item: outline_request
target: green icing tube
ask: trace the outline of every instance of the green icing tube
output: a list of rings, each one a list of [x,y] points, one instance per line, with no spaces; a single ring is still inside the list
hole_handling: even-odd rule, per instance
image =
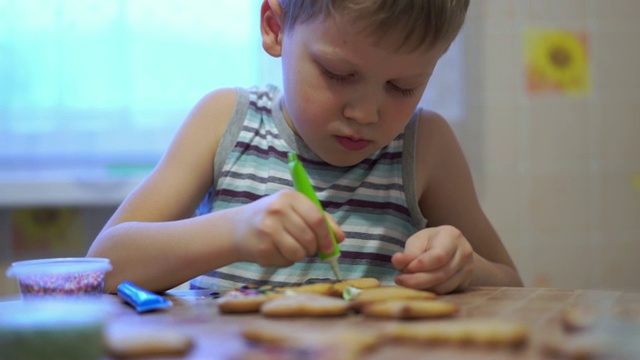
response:
[[[308,198],[324,213],[322,206],[316,195],[305,170],[298,158],[296,153],[288,153],[288,163],[295,187],[297,191],[303,194]],[[330,264],[336,278],[341,281],[341,277],[337,260],[340,256],[340,252],[336,238],[332,228],[327,219],[327,224],[334,243],[333,251],[329,253],[318,252],[320,259]]]

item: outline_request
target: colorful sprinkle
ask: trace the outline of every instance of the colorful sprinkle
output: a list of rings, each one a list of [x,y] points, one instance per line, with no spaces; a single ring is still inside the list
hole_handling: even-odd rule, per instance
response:
[[[102,294],[104,289],[104,272],[95,272],[93,273],[57,274],[37,275],[27,275],[18,277],[19,286],[22,294],[27,297],[31,296],[35,297],[45,295],[77,295]]]

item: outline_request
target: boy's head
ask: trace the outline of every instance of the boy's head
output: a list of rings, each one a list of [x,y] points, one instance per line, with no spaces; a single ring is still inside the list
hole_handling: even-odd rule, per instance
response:
[[[469,0],[263,0],[261,11],[261,26],[263,49],[272,56],[281,58],[283,71],[283,94],[281,106],[287,124],[321,159],[335,166],[353,166],[388,145],[403,131],[413,115],[438,61],[457,35],[463,23]]]
[[[292,30],[295,26],[317,18],[325,18],[338,14],[349,17],[361,31],[375,39],[376,44],[391,40],[391,35],[397,50],[403,49],[411,51],[424,47],[431,47],[442,44],[450,44],[455,38],[463,25],[470,0],[279,0],[284,32]]]

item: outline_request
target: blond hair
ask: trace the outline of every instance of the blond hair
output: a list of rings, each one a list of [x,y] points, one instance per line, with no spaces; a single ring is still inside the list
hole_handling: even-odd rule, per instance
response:
[[[381,41],[391,34],[400,36],[401,41],[397,45],[398,49],[407,49],[412,50],[422,47],[429,47],[441,44],[449,45],[456,37],[463,25],[470,0],[279,0],[282,9],[283,19],[283,27],[285,32],[292,30],[295,25],[301,24],[317,18],[325,18],[338,14],[347,16],[360,26],[362,31]]]

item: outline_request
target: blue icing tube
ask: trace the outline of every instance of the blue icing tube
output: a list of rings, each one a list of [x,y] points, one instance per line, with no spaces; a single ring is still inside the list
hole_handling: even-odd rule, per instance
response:
[[[161,309],[172,306],[172,302],[157,294],[141,288],[129,281],[124,281],[118,285],[117,290],[118,296],[124,300],[128,304],[135,308],[138,313]]]

